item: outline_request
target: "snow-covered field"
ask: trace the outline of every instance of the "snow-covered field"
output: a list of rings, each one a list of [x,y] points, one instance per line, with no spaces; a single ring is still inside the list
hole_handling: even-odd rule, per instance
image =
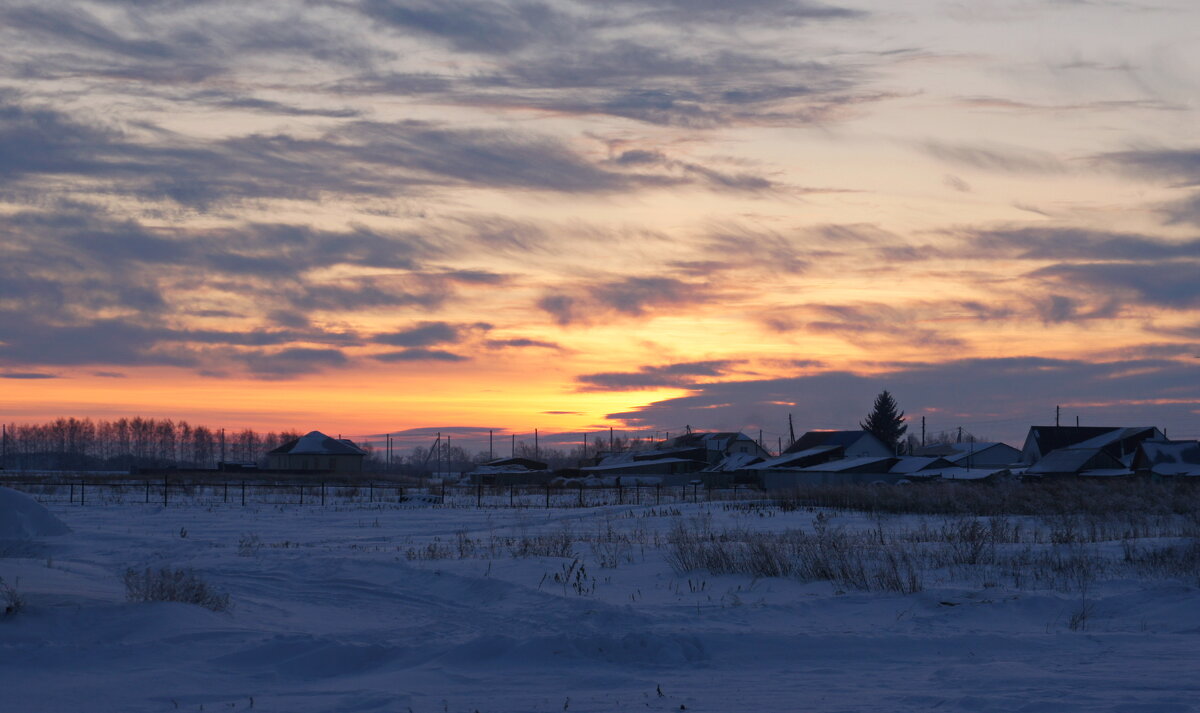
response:
[[[206,505],[54,505],[47,507],[73,530],[70,534],[0,542],[0,578],[17,589],[25,607],[0,620],[0,711],[391,711],[440,712],[561,711],[1110,711],[1158,713],[1200,710],[1200,592],[1196,574],[1138,576],[1118,563],[1131,543],[1103,542],[1087,546],[1115,564],[1072,579],[1038,581],[1030,569],[1019,584],[1000,567],[925,566],[917,593],[870,591],[800,578],[676,571],[671,559],[679,531],[719,539],[733,533],[813,532],[815,527],[863,536],[944,526],[942,519],[751,508],[719,503],[556,509],[484,509],[361,503],[327,507]],[[232,603],[226,612],[175,602],[128,602],[122,574],[166,567],[190,569]],[[1034,554],[1061,546],[1048,543],[1022,546]]]

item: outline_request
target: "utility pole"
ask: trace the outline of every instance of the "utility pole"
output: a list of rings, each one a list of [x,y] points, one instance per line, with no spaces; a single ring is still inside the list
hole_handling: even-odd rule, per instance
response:
[[[538,430],[539,429],[535,428],[535,461],[539,456],[540,450],[539,445]]]
[[[493,430],[489,428],[489,461],[494,460],[493,451]]]
[[[1076,427],[1078,428],[1080,424],[1079,418],[1080,418],[1078,414],[1076,417]]]
[[[7,463],[7,433],[6,424],[0,424],[0,469],[4,469]]]
[[[962,426],[959,426],[958,429],[957,439],[956,443],[961,443],[962,441]]]
[[[614,448],[614,440],[613,427],[610,426],[610,455]]]
[[[511,448],[510,457],[515,457],[515,448],[516,436],[515,431],[511,436]]]
[[[762,429],[759,429],[759,435],[758,442],[759,448],[765,450],[765,448],[763,444],[763,433]]]
[[[223,427],[220,432],[220,447],[221,455],[220,459],[221,463],[224,463],[226,456],[226,447],[225,430]]]
[[[788,415],[789,439],[789,447],[794,444],[796,439],[794,431],[793,418],[791,412]]]
[[[923,448],[926,444],[926,417],[922,415],[921,422],[921,445]]]
[[[1060,427],[1060,416],[1061,406],[1056,405],[1056,410],[1055,423],[1056,427]]]
[[[782,445],[782,436],[778,437],[777,449],[777,453],[778,455],[782,455],[783,450]]]

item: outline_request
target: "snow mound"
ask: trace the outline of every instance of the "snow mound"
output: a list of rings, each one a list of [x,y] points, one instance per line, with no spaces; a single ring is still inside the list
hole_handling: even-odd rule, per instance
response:
[[[70,532],[70,528],[39,503],[24,493],[5,487],[0,487],[0,540],[26,540],[36,537],[62,535]]]

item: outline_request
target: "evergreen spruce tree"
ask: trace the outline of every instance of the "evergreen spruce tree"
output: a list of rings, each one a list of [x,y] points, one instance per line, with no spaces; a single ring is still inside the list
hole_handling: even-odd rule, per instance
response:
[[[885,389],[875,399],[872,412],[867,416],[866,420],[860,423],[860,427],[875,436],[892,450],[896,452],[902,438],[907,431],[907,427],[904,423],[904,411],[899,411],[895,398]]]

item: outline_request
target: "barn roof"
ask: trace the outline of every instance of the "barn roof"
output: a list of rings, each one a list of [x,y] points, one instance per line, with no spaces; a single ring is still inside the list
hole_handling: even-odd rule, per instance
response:
[[[910,474],[928,470],[950,468],[954,465],[947,459],[936,456],[902,456],[897,458],[897,462],[892,466],[889,472],[894,473]]]
[[[834,445],[819,446],[800,451],[786,451],[783,455],[772,458],[766,459],[759,463],[753,464],[753,468],[782,468],[802,466],[807,464],[814,459],[830,460],[844,450],[842,446]]]
[[[847,430],[843,431],[809,431],[804,434],[787,449],[784,453],[795,453],[822,446],[836,446],[847,447],[856,443],[864,437],[873,437],[870,433],[864,430]]]
[[[1122,469],[1122,464],[1118,460],[1109,455],[1099,448],[1062,448],[1049,453],[1036,464],[1026,469],[1027,474],[1068,474],[1079,473],[1085,470],[1106,469]]]
[[[943,456],[949,460],[957,462],[966,458],[973,454],[978,455],[990,449],[997,448],[1001,449],[1006,448],[1014,451],[1014,457],[1019,457],[1020,451],[1014,447],[1001,442],[971,441],[965,441],[954,443],[935,444],[917,448],[914,453],[921,456]]]
[[[1090,439],[1107,434],[1120,429],[1111,427],[1047,426],[1031,426],[1029,436],[1033,438],[1040,453],[1044,456],[1055,450],[1071,447]]]
[[[318,431],[312,431],[302,437],[289,441],[269,452],[272,455],[366,455],[366,451],[358,447],[347,439],[335,439]]]
[[[879,467],[877,471],[870,472],[886,473],[897,458],[893,457],[857,457],[837,460],[799,469],[803,471],[820,472],[842,472]]]

